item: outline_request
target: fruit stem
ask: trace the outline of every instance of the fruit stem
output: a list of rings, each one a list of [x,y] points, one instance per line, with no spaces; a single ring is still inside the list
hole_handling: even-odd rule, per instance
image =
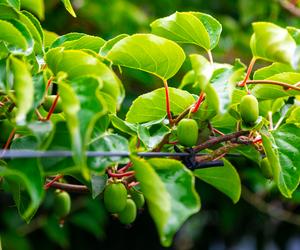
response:
[[[225,134],[220,131],[214,128],[212,128],[212,131],[222,136]]]
[[[107,172],[110,177],[118,178],[129,177],[127,176],[132,176],[136,173],[134,171],[130,171],[123,173],[113,173],[111,169],[108,169]]]
[[[265,84],[276,85],[281,86],[287,89],[287,90],[291,89],[295,90],[300,91],[300,87],[298,87],[298,84],[293,85],[283,82],[271,80],[249,80],[248,79],[247,84]]]
[[[169,89],[168,85],[167,80],[163,79],[164,86],[165,90],[166,104],[166,110],[170,125],[173,125],[172,114],[171,116],[170,105]]]
[[[191,110],[192,113],[196,113],[198,110],[205,96],[205,93],[202,89],[201,91],[197,101],[194,106]]]
[[[49,189],[53,184],[55,182],[63,177],[63,175],[56,175],[53,179],[45,184],[44,187],[45,190]]]
[[[51,117],[53,112],[54,112],[54,110],[57,104],[59,98],[59,94],[57,94],[56,97],[53,102],[51,107],[45,120],[47,121],[50,120]]]
[[[132,182],[127,185],[128,189],[129,189],[140,184],[140,182],[136,182],[134,181]]]
[[[130,162],[128,163],[123,167],[116,172],[121,173],[122,173],[126,172],[129,168],[133,166],[133,164],[134,163]]]
[[[52,82],[53,78],[53,76],[51,76],[48,81],[46,87],[46,92],[47,92]]]
[[[256,61],[256,58],[254,57],[253,56],[250,62],[247,70],[246,75],[243,81],[241,81],[243,82],[238,85],[241,87],[245,87],[247,92],[248,92],[247,83],[248,80],[252,71],[254,65]]]

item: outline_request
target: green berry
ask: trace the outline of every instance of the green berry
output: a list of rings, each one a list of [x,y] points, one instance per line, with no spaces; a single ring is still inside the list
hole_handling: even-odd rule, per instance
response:
[[[67,192],[58,190],[58,191],[55,192],[54,203],[54,211],[55,215],[59,218],[63,218],[67,216],[70,212],[71,208],[71,200],[70,196]]]
[[[272,166],[271,166],[269,161],[267,157],[265,157],[265,159],[264,157],[260,163],[260,166],[263,176],[268,179],[272,179],[273,177],[273,173]]]
[[[198,125],[196,121],[192,119],[183,119],[178,123],[177,130],[177,137],[180,144],[184,146],[191,147],[195,145],[196,145],[198,138]]]
[[[44,98],[44,101],[42,105],[45,111],[49,112],[55,99],[56,99],[56,95],[49,95]],[[53,113],[61,113],[63,111],[61,98],[59,98],[56,105],[54,110]]]
[[[257,100],[255,96],[251,95],[246,95],[241,98],[240,107],[240,112],[242,119],[245,123],[252,124],[258,119],[259,113],[259,105]]]
[[[143,194],[141,194],[143,193],[133,189],[130,190],[130,195],[133,201],[135,202],[137,209],[139,209],[143,207],[145,203],[145,199]]]
[[[135,202],[131,199],[127,199],[125,208],[118,214],[120,222],[123,224],[128,224],[132,223],[136,219],[137,209]]]
[[[108,212],[112,213],[116,213],[120,212],[124,209],[126,205],[127,195],[127,190],[123,183],[112,183],[108,185],[107,185],[104,191],[104,203],[106,208]]]

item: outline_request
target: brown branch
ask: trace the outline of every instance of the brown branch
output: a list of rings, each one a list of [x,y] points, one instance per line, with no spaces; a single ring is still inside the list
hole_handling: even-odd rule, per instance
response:
[[[269,204],[257,195],[256,195],[249,190],[249,189],[244,186],[243,185],[241,195],[244,200],[256,208],[263,213],[264,213],[277,220],[282,221],[299,226],[300,224],[300,216],[289,211],[281,208],[277,206],[270,204]]]
[[[300,91],[300,87],[298,87],[294,85],[283,82],[271,80],[249,80],[245,83],[250,84],[265,84],[276,85],[281,86],[287,89],[293,89],[299,91]]]
[[[51,188],[55,188],[69,192],[74,193],[90,193],[90,192],[87,186],[83,185],[70,184],[66,183],[57,182],[53,182],[51,185]],[[47,180],[47,183],[51,182],[51,180]]]
[[[237,144],[229,143],[231,144],[226,145],[215,150],[210,154],[198,156],[195,157],[195,160],[200,163],[204,162],[208,162],[216,160],[225,155],[231,150],[241,145]]]
[[[295,16],[298,17],[300,17],[300,9],[298,8],[292,3],[286,0],[279,0],[280,5],[285,9]]]
[[[193,148],[193,149],[195,152],[199,152],[200,151],[211,147],[222,142],[229,141],[233,139],[237,139],[239,137],[243,135],[245,135],[249,133],[249,131],[239,131],[237,132],[236,132],[222,136],[216,137],[205,142],[194,147]]]

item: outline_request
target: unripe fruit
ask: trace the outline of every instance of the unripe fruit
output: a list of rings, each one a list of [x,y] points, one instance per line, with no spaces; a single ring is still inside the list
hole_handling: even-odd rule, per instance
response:
[[[240,112],[242,119],[245,123],[252,124],[258,119],[259,113],[259,107],[258,102],[255,96],[251,95],[246,95],[241,98],[240,107]]]
[[[54,211],[55,215],[59,218],[63,218],[67,216],[70,212],[71,208],[71,200],[70,196],[67,192],[58,190],[58,191],[55,192],[54,203]]]
[[[263,158],[260,164],[260,166],[263,176],[268,179],[272,179],[273,177],[273,171],[269,161],[267,157],[266,157],[264,158]]]
[[[128,224],[132,223],[136,219],[137,209],[137,208],[134,201],[131,199],[127,199],[125,208],[118,214],[120,222],[123,224]]]
[[[107,185],[104,191],[104,203],[106,208],[108,212],[113,213],[118,213],[122,211],[125,207],[126,205],[127,195],[127,191],[125,186],[121,183],[113,183],[108,185]]]
[[[49,95],[44,98],[44,103],[43,101],[42,105],[45,111],[49,112],[53,103],[56,98],[56,95]],[[54,110],[53,113],[61,113],[63,111],[61,98],[59,98],[57,102]]]
[[[135,202],[137,209],[139,209],[143,207],[145,203],[145,199],[143,194],[141,192],[131,189],[130,191],[130,195],[133,201]]]
[[[5,119],[5,120],[0,121],[0,142],[1,142],[5,143],[8,139],[10,134],[12,131],[14,127],[9,121],[10,120]]]
[[[191,147],[195,145],[196,145],[198,138],[198,125],[196,121],[192,119],[183,119],[178,123],[177,130],[177,135],[179,143],[184,146]]]

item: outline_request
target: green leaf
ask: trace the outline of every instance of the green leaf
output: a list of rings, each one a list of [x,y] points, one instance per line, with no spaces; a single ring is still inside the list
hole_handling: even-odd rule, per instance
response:
[[[126,153],[129,151],[129,147],[127,139],[119,135],[114,134],[106,135],[108,134],[103,134],[103,135],[97,138],[91,142],[89,146],[89,150],[94,151],[98,151],[114,153],[115,152],[120,153]],[[107,167],[114,165],[118,163],[124,164],[128,162],[128,158],[122,158],[118,156],[114,157],[101,157],[89,158],[88,160],[88,164],[89,168],[95,171],[103,174]]]
[[[1,31],[0,36],[0,40],[5,42],[8,46],[9,50],[16,53],[26,51],[28,48],[27,40],[26,39],[22,34],[19,29],[18,29],[11,23],[7,21],[1,20],[0,21],[0,29]]]
[[[152,166],[162,182],[170,196],[171,209],[171,213],[166,224],[163,229],[163,235],[161,235],[161,243],[165,246],[170,246],[174,235],[180,228],[185,221],[193,214],[197,213],[200,209],[200,199],[195,189],[195,180],[193,175],[191,171],[186,168],[181,162],[175,160],[169,159],[158,159],[148,159],[148,163]]]
[[[204,57],[198,54],[192,54],[190,55],[190,59],[192,66],[192,67],[195,73],[195,84],[198,84],[201,90],[204,91],[205,91],[206,87],[208,84],[213,74],[213,65]]]
[[[34,5],[32,1],[33,0],[21,0],[21,6],[22,10],[23,8],[28,10],[36,15],[41,20],[45,19],[44,18],[44,10],[45,12],[44,1],[42,0],[35,0]]]
[[[292,67],[290,65],[282,63],[274,63],[269,66],[261,68],[260,68],[254,72],[253,79],[256,80],[262,80],[267,79],[277,74],[279,74],[285,72],[292,72],[294,71]]]
[[[258,22],[251,24],[253,25],[254,33],[251,38],[250,45],[252,51],[253,57],[261,59],[268,61],[275,62],[279,62],[291,64],[294,53],[296,48],[296,44],[294,40],[287,30],[276,25],[272,23],[264,22]]]
[[[164,118],[161,119],[153,122],[141,124],[138,124],[137,129],[137,134],[140,139],[149,151],[150,150],[154,148],[161,142],[165,135],[169,134],[172,131],[167,126],[163,124],[163,122]]]
[[[44,195],[44,187],[43,189],[44,180],[40,165],[37,159],[12,159],[8,164],[7,168],[0,167],[0,176],[4,176],[6,178],[11,182],[11,186],[14,198],[20,214],[24,220],[28,223],[31,219],[37,210],[43,199]],[[31,137],[23,137],[14,140],[11,146],[11,149],[31,149],[35,148],[35,143],[32,143]],[[23,193],[23,188],[25,188],[27,193]],[[29,195],[29,200],[27,200],[27,194]]]
[[[160,88],[148,93],[142,95],[135,99],[128,112],[126,116],[126,121],[132,123],[141,123],[160,119],[166,116],[166,108],[165,110],[166,105],[164,88]],[[170,101],[170,105],[171,111],[175,116],[179,114],[194,103],[195,101],[192,95],[185,91],[179,89],[173,88],[169,88]]]
[[[99,54],[104,57],[107,55],[107,54],[112,48],[115,44],[124,38],[128,37],[130,35],[125,34],[121,34],[105,42],[100,49]]]
[[[291,198],[293,192],[297,188],[299,184],[300,172],[300,168],[299,164],[300,160],[300,149],[294,145],[299,145],[300,141],[300,128],[299,128],[293,124],[286,124],[281,127],[277,130],[273,131],[270,133],[265,132],[261,133],[263,141],[263,145],[266,154],[272,167],[274,176],[274,180],[278,187],[282,195],[288,198]]]
[[[115,44],[107,55],[107,58],[113,62],[113,64],[127,67],[137,69],[148,72],[166,80],[175,75],[185,60],[185,54],[181,47],[172,41],[150,34],[136,34],[131,36],[126,37]]]
[[[155,223],[162,243],[166,243],[163,245],[167,245],[167,240],[165,237],[165,232],[164,230],[171,216],[172,209],[171,202],[171,198],[165,185],[151,165],[146,161],[137,157],[132,156],[131,159],[135,173],[135,177],[140,183],[141,190],[145,197],[148,206],[149,212],[153,219]]]
[[[110,115],[110,118],[113,126],[117,129],[123,132],[133,136],[136,135],[137,129],[137,128],[136,124],[134,124],[124,121],[115,115]]]
[[[229,161],[223,158],[224,166],[222,167],[214,167],[208,168],[198,169],[194,171],[195,176],[207,183],[213,186],[217,189],[222,192],[230,198],[233,202],[233,203],[237,203],[240,197],[241,193],[241,184],[239,176],[236,170]]]
[[[76,13],[75,13],[73,8],[70,2],[70,0],[61,0],[61,1],[64,5],[67,11],[74,17],[76,17]]]
[[[294,27],[289,26],[285,29],[287,29],[289,33],[293,38],[295,41],[298,47],[300,44],[300,29],[298,29]]]
[[[8,4],[14,8],[18,10],[20,9],[20,0],[0,0],[0,4]]]
[[[116,101],[119,106],[124,98],[124,89],[120,81],[113,71],[103,63],[96,57],[83,51],[75,50],[64,50],[61,48],[55,48],[48,51],[45,60],[49,68],[50,68],[54,75],[58,75],[60,71],[67,73],[67,79],[71,80],[78,77],[85,76],[92,76],[100,78],[103,82],[103,87],[102,85],[101,91],[107,94],[112,97],[115,103]]]
[[[221,24],[215,19],[209,15],[203,13],[197,12],[177,12],[167,17],[161,18],[156,20],[150,24],[153,33],[166,38],[173,40],[180,43],[188,43],[195,44],[202,47],[208,51],[212,49],[217,45],[222,29]]]
[[[34,101],[34,86],[31,74],[27,68],[26,64],[22,61],[12,56],[10,58],[10,67],[12,75],[13,88],[15,91],[15,97],[17,108],[18,106],[16,117],[16,122],[19,124],[25,124],[27,113],[32,109]]]
[[[285,90],[283,87],[271,84],[267,85],[263,84],[258,84],[251,90],[252,94],[261,99],[274,99],[282,97],[290,96],[294,96],[300,93],[299,91],[293,90]],[[287,83],[293,85],[299,82],[300,80],[300,73],[292,72],[284,72],[282,73],[276,74],[272,76],[267,78],[266,80],[270,80],[282,82]]]
[[[52,131],[51,135],[48,137],[48,141],[44,144],[43,149],[48,151],[55,150],[70,150],[71,146],[71,138],[70,133],[68,129],[67,123],[64,121],[60,121],[55,123],[55,127]],[[73,159],[69,157],[53,157],[51,158],[41,158],[41,164],[43,169],[46,175],[55,175],[58,173],[63,174],[67,174],[76,171],[80,171],[79,166],[75,164]]]
[[[56,33],[43,29],[44,39],[44,45],[45,49],[46,47],[50,47],[55,40],[59,37]]]
[[[295,108],[294,108],[289,116],[286,120],[286,123],[290,123],[294,124],[298,127],[300,128],[300,107],[299,106]]]
[[[63,47],[66,49],[79,50],[84,49],[88,49],[98,53],[101,46],[103,46],[105,42],[105,40],[99,37],[88,35],[81,33],[70,33],[68,34],[60,37],[55,40],[52,45],[51,48],[59,47]]]

